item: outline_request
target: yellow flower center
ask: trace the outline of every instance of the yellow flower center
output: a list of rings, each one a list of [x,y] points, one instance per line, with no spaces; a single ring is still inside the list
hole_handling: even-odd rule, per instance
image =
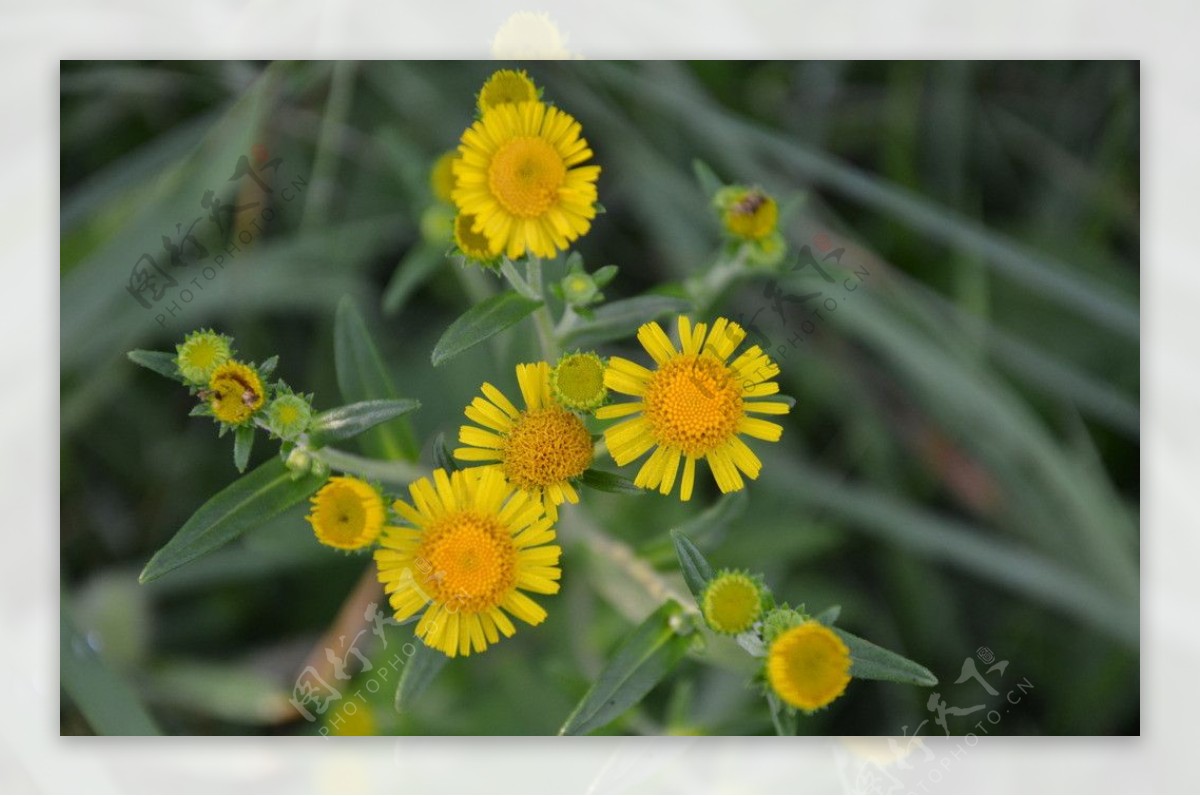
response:
[[[233,362],[227,362],[216,369],[212,375],[209,385],[209,398],[211,407],[216,418],[228,424],[238,424],[247,420],[263,406],[265,395],[261,380],[256,372],[244,364]]]
[[[461,251],[471,259],[483,261],[494,257],[487,237],[482,233],[473,231],[473,226],[476,220],[476,216],[469,214],[459,214],[455,220],[454,233],[455,241]]]
[[[775,230],[778,219],[778,206],[774,199],[759,190],[754,189],[744,192],[726,211],[726,226],[730,232],[741,237],[756,240],[764,238]]]
[[[850,679],[851,658],[848,648],[832,630],[815,621],[809,621],[783,632],[773,643],[768,653],[767,672],[770,685],[783,700],[794,707],[809,711],[824,707],[842,694]]]
[[[761,598],[758,586],[748,576],[738,573],[727,573],[714,579],[704,594],[702,607],[705,619],[714,630],[724,633],[733,634],[744,632],[750,628],[761,612]]]
[[[739,384],[729,368],[711,355],[680,355],[661,365],[650,378],[643,397],[646,415],[660,444],[676,447],[691,457],[701,457],[736,435],[737,425],[743,414],[743,401]]]
[[[522,72],[511,70],[500,70],[492,75],[481,89],[479,97],[479,107],[481,111],[498,105],[510,103],[518,103],[537,100],[538,95],[536,86],[531,79]]]
[[[319,541],[331,547],[348,550],[358,549],[372,543],[382,530],[385,519],[385,512],[381,497],[369,484],[351,477],[338,477],[330,480],[312,499],[313,512],[307,517]]]
[[[494,154],[488,170],[489,187],[498,202],[512,215],[527,218],[538,218],[554,205],[558,197],[558,190],[565,180],[567,171],[563,159],[551,144],[539,137],[519,137],[507,142]]]
[[[546,408],[522,412],[505,439],[503,454],[503,474],[512,485],[527,491],[533,491],[581,475],[592,462],[593,445],[590,435],[580,419],[558,405]]]
[[[563,357],[552,372],[552,381],[557,397],[562,403],[571,408],[585,410],[594,408],[606,398],[606,391],[603,381],[605,367],[603,361],[593,353],[578,353]]]
[[[437,603],[449,606],[452,610],[473,613],[498,606],[515,583],[517,554],[510,532],[494,517],[471,512],[459,512],[447,515],[428,528],[414,559],[425,574],[420,585]]]

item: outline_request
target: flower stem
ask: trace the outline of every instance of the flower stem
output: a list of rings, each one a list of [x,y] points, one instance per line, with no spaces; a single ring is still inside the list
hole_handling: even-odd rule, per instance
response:
[[[534,312],[533,317],[543,355],[548,362],[552,364],[558,359],[559,355],[558,345],[553,332],[553,322],[547,304],[542,282],[541,259],[530,254],[527,259],[527,281],[530,288],[544,303]]]

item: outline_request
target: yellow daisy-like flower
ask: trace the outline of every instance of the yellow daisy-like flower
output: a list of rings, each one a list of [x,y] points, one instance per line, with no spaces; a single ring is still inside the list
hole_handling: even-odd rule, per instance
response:
[[[705,323],[692,324],[686,316],[679,316],[678,323],[682,350],[677,350],[661,327],[654,322],[640,326],[637,337],[658,366],[654,371],[620,357],[611,357],[604,382],[613,391],[637,397],[639,401],[614,404],[597,409],[596,417],[605,419],[636,415],[605,430],[607,447],[617,464],[622,467],[655,448],[634,479],[638,486],[671,494],[682,457],[681,500],[689,501],[693,490],[696,460],[705,457],[723,494],[744,488],[742,473],[753,480],[759,476],[761,461],[740,438],[742,434],[768,441],[778,441],[783,430],[779,424],[751,416],[755,414],[782,415],[791,411],[785,402],[751,400],[778,393],[778,366],[756,346],[752,346],[730,363],[726,362],[747,334],[740,325],[718,317],[709,331]]]
[[[363,481],[352,477],[336,477],[331,479],[311,498],[312,510],[306,518],[312,527],[319,542],[331,547],[344,550],[358,550],[371,544],[377,539],[385,524],[386,513],[382,498],[375,488]]]
[[[225,362],[214,369],[209,380],[207,398],[215,418],[229,425],[238,425],[246,422],[263,406],[265,399],[265,390],[258,372],[253,368],[243,363],[231,360]]]
[[[501,105],[535,101],[539,100],[539,93],[535,84],[524,70],[498,70],[486,81],[478,95],[478,108],[481,113]]]
[[[459,213],[455,218],[453,232],[454,240],[459,250],[470,260],[484,264],[490,264],[498,259],[499,252],[492,250],[488,238],[481,233],[474,231],[475,217],[469,214]]]
[[[500,472],[513,486],[529,494],[543,504],[547,515],[552,521],[557,519],[557,506],[565,502],[578,503],[578,494],[569,481],[583,474],[593,460],[592,438],[581,420],[554,400],[551,394],[548,363],[537,363],[516,365],[517,378],[526,408],[520,412],[495,386],[485,382],[482,386],[483,397],[477,397],[465,409],[466,417],[484,428],[466,425],[460,427],[459,440],[465,447],[455,449],[453,455],[463,461],[496,462],[483,467]]]
[[[448,475],[442,468],[410,485],[411,503],[398,499],[392,507],[414,527],[388,527],[374,558],[397,620],[406,620],[428,605],[415,630],[425,643],[451,657],[479,652],[516,632],[509,614],[535,627],[546,618],[546,610],[523,592],[551,595],[559,591],[561,548],[553,543],[556,534],[541,502],[512,487],[498,470],[471,468]]]
[[[778,220],[778,206],[774,198],[757,188],[733,188],[728,196],[722,198],[724,226],[729,233],[748,240],[761,240],[774,233]]]
[[[564,354],[550,372],[550,378],[553,395],[557,401],[567,408],[584,412],[590,412],[602,405],[607,398],[607,389],[604,384],[605,362],[594,352],[578,352]]]
[[[756,581],[744,573],[733,571],[722,571],[715,576],[704,591],[701,606],[705,620],[714,631],[725,634],[736,635],[749,629],[762,613],[762,589]]]
[[[183,343],[176,346],[177,355],[176,364],[181,374],[192,384],[206,384],[215,368],[232,358],[232,352],[229,338],[211,331],[201,330],[189,334]]]
[[[460,212],[476,217],[472,229],[488,238],[490,250],[515,258],[529,252],[540,257],[552,257],[589,230],[597,199],[596,182],[601,168],[595,165],[581,166],[594,154],[581,136],[581,125],[567,113],[536,101],[493,106],[463,134],[454,168],[456,187],[451,196]]]
[[[435,162],[430,173],[430,186],[435,197],[439,200],[447,203],[451,202],[451,194],[454,187],[454,177],[452,165],[457,155],[457,151],[451,150],[441,155]]]
[[[782,700],[793,707],[806,711],[813,711],[828,705],[841,695],[850,681],[851,656],[848,647],[832,630],[813,619],[783,632],[772,642],[767,655],[766,672],[769,685]]]

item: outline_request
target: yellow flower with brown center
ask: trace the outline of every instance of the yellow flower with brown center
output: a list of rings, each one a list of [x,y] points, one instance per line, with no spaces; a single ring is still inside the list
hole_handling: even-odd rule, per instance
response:
[[[524,70],[498,70],[485,82],[478,96],[478,108],[481,113],[497,106],[539,100],[539,93],[535,84]]]
[[[757,346],[752,346],[731,362],[727,361],[745,338],[742,326],[719,317],[709,330],[705,323],[693,324],[682,315],[677,319],[682,350],[677,350],[658,323],[651,322],[639,328],[637,337],[658,366],[654,371],[621,357],[610,358],[604,382],[610,390],[637,397],[638,401],[607,405],[597,410],[596,417],[606,419],[637,415],[605,430],[607,448],[620,467],[655,449],[634,478],[636,485],[670,495],[683,460],[680,495],[685,502],[692,496],[697,459],[706,459],[721,492],[726,493],[744,488],[743,474],[754,480],[759,474],[762,463],[739,436],[745,435],[768,441],[778,441],[783,430],[779,424],[751,416],[756,414],[783,415],[791,410],[786,402],[754,400],[777,393],[779,367]]]
[[[489,265],[498,260],[498,252],[491,250],[488,238],[481,233],[474,230],[475,216],[463,213],[459,213],[455,218],[453,232],[455,242],[460,252],[469,259],[482,264]]]
[[[598,165],[581,165],[594,154],[581,134],[581,126],[571,115],[538,101],[491,106],[463,135],[454,166],[456,185],[451,197],[461,213],[475,217],[472,229],[488,238],[490,250],[516,258],[528,252],[540,257],[551,257],[588,231],[596,213]]]
[[[452,191],[454,187],[454,177],[452,165],[454,160],[457,155],[456,151],[452,150],[441,155],[435,162],[430,173],[430,187],[435,197],[442,202],[450,203]]]
[[[454,450],[454,456],[462,461],[496,462],[483,467],[498,471],[513,485],[543,503],[547,516],[552,520],[557,519],[557,504],[578,502],[578,494],[569,481],[583,474],[593,460],[592,438],[581,420],[554,400],[551,393],[548,363],[517,364],[516,373],[526,409],[519,411],[500,390],[489,383],[482,384],[483,396],[475,398],[465,410],[465,417],[483,427],[464,425],[460,427],[459,440],[465,447]]]
[[[207,396],[214,418],[229,425],[239,425],[245,423],[262,408],[265,400],[265,390],[258,372],[250,366],[240,362],[229,360],[214,369],[208,383]]]
[[[782,700],[793,707],[806,711],[813,711],[828,705],[843,693],[850,680],[851,659],[848,647],[831,629],[813,619],[781,632],[772,642],[767,654],[766,671],[768,684]]]
[[[778,207],[776,200],[758,188],[748,188],[734,187],[725,190],[719,200],[723,208],[723,220],[726,230],[734,236],[754,241],[761,240],[774,233],[778,220]]]
[[[510,614],[535,627],[546,618],[546,610],[524,593],[555,594],[559,589],[561,548],[553,543],[556,534],[541,502],[512,487],[497,469],[471,468],[449,474],[441,469],[409,485],[411,502],[397,500],[392,508],[414,527],[388,527],[375,554],[379,580],[383,583],[396,619],[403,621],[425,609],[415,632],[426,644],[452,657],[481,651],[516,632]]]
[[[312,527],[317,538],[322,544],[342,550],[357,550],[372,544],[379,535],[386,521],[386,513],[382,498],[375,488],[365,482],[353,477],[336,477],[331,479],[311,498],[312,510],[306,518]]]

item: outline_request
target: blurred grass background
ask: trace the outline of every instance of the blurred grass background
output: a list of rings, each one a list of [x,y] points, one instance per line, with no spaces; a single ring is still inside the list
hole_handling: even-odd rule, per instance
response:
[[[940,732],[925,704],[932,690],[959,707],[997,704],[1021,677],[1035,687],[991,734],[1138,734],[1139,228],[1139,75],[1134,62],[525,63],[549,99],[578,117],[603,169],[599,193],[607,211],[578,246],[589,267],[620,265],[608,298],[637,295],[698,274],[713,260],[719,231],[691,169],[700,157],[728,182],[757,183],[799,208],[784,231],[793,247],[833,241],[859,286],[825,285],[811,269],[731,283],[711,312],[751,319],[778,350],[783,391],[798,399],[781,444],[758,447],[766,466],[740,510],[695,529],[713,563],[763,572],[781,600],[843,607],[841,625],[926,665],[943,680],[935,690],[857,681],[831,709],[800,721],[801,733],[854,735]],[[431,202],[427,169],[471,120],[474,93],[496,63],[182,63],[63,62],[61,81],[61,542],[64,661],[61,732],[315,733],[320,722],[284,721],[293,679],[368,563],[319,548],[298,508],[227,548],[144,587],[137,571],[203,501],[234,479],[230,438],[217,440],[209,420],[187,417],[187,393],[124,359],[129,348],[171,349],[190,329],[208,325],[236,337],[239,351],[257,361],[280,354],[279,376],[327,408],[340,403],[332,356],[334,308],[348,294],[365,316],[400,392],[424,403],[412,419],[428,465],[435,434],[452,435],[483,377],[513,390],[511,363],[534,352],[526,324],[434,371],[428,353],[449,322],[498,283],[450,264],[430,268],[418,221]],[[384,686],[356,729],[381,733],[542,734],[555,732],[617,642],[652,605],[580,541],[585,523],[597,523],[674,578],[668,532],[717,500],[709,478],[695,500],[586,494],[588,513],[564,520],[564,592],[548,601],[549,621],[475,658],[452,661],[416,703],[398,715]],[[164,263],[161,239],[200,216],[206,189],[228,202],[258,201],[276,212],[171,318],[141,307],[126,290],[131,268],[145,251]],[[729,647],[713,643],[610,729],[619,732],[771,733],[770,716]],[[231,186],[236,161],[257,145],[282,160],[273,184],[304,180],[292,201]],[[956,678],[981,646],[1010,662],[997,698]],[[789,305],[777,315],[770,295],[822,290],[838,304],[803,333],[804,313]],[[414,289],[399,314],[384,313],[381,297],[398,272]],[[196,264],[168,270],[184,284],[200,274]],[[954,734],[966,733],[981,715],[949,720]],[[605,353],[636,353],[628,341],[601,347]],[[261,440],[252,464],[273,453]]]

